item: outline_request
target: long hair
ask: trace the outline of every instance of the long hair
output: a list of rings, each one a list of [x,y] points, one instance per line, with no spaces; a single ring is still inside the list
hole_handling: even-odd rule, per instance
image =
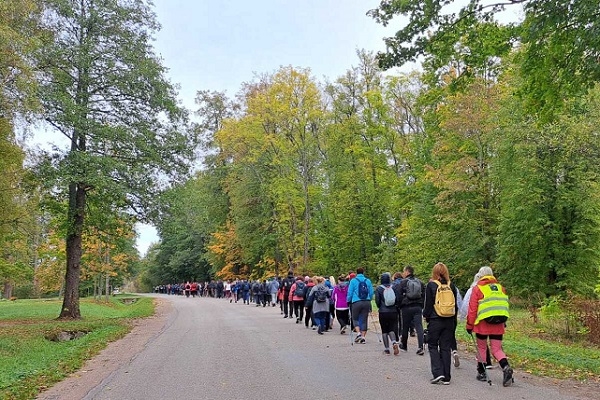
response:
[[[448,282],[450,281],[448,268],[447,267],[444,263],[440,262],[439,262],[434,265],[434,266],[432,270],[432,280],[435,280]]]

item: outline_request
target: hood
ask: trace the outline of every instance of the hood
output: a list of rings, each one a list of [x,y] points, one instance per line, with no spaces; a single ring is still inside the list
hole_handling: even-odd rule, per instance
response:
[[[391,284],[391,277],[389,273],[383,273],[381,276],[380,281],[382,285],[387,285]]]

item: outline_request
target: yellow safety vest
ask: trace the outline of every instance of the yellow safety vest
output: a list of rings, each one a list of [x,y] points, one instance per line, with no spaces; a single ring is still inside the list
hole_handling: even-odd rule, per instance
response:
[[[501,285],[497,283],[490,283],[478,286],[484,296],[479,302],[478,306],[477,317],[474,324],[477,325],[480,321],[490,317],[499,317],[505,320],[509,317],[509,305],[508,296],[505,294]]]

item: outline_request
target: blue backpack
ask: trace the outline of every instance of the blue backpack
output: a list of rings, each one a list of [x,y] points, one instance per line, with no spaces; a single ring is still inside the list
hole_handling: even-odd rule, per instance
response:
[[[361,280],[359,280],[358,289],[358,295],[359,299],[363,300],[367,300],[369,297],[369,289],[365,279]]]

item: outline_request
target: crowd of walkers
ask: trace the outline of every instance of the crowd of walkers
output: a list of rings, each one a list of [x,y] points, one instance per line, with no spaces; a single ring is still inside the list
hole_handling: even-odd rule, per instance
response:
[[[497,360],[503,372],[503,386],[510,386],[513,382],[513,371],[503,350],[502,343],[509,308],[508,297],[504,288],[494,276],[491,267],[483,266],[474,277],[473,282],[463,299],[458,289],[450,279],[447,266],[440,262],[433,266],[431,276],[426,283],[415,277],[413,266],[406,266],[403,271],[394,274],[384,273],[379,277],[380,284],[375,287],[370,279],[365,276],[363,268],[337,277],[305,276],[295,276],[291,270],[286,277],[263,280],[214,281],[201,283],[195,282],[163,285],[156,288],[156,292],[175,295],[216,297],[259,307],[278,307],[282,316],[315,331],[320,335],[334,329],[336,319],[340,334],[350,333],[352,343],[365,344],[374,300],[378,313],[380,330],[376,330],[384,347],[383,354],[399,356],[400,351],[408,351],[408,336],[416,336],[416,354],[423,356],[427,344],[432,376],[431,383],[448,385],[451,380],[451,364],[458,368],[460,363],[455,332],[458,318],[466,319],[466,330],[475,343],[478,363],[476,379],[492,384],[487,371],[491,366],[491,355]],[[423,321],[427,324],[424,330]]]

